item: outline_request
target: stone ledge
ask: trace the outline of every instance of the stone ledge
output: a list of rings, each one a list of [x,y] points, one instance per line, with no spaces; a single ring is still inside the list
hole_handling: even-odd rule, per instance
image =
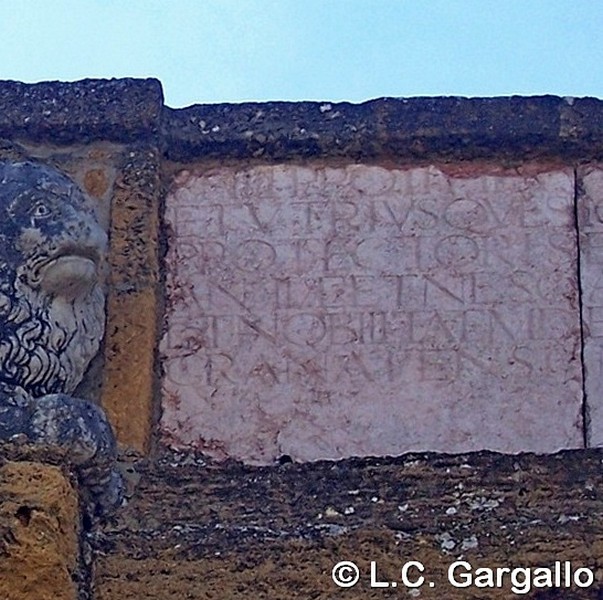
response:
[[[603,102],[595,98],[563,98],[552,96],[477,98],[445,97],[381,98],[358,104],[325,102],[277,102],[195,105],[180,109],[172,109],[164,105],[162,87],[157,79],[89,79],[73,82],[45,82],[30,84],[13,81],[0,81],[0,138],[61,145],[103,140],[121,143],[141,142],[161,138],[165,155],[169,160],[187,162],[202,158],[282,160],[329,157],[355,160],[381,158],[402,159],[420,162],[434,158],[464,160],[497,158],[509,161],[556,158],[597,160],[603,158]]]
[[[496,159],[513,162],[529,159],[548,159],[591,160],[603,157],[603,102],[593,98],[562,98],[554,96],[514,97],[492,98],[425,97],[421,98],[383,98],[359,104],[322,102],[282,102],[200,105],[179,109],[165,108],[163,115],[163,139],[166,157],[172,161],[188,162],[200,159],[259,159],[272,161],[330,157],[356,160],[387,159],[403,159],[407,161]]]
[[[90,142],[94,140],[103,140],[121,143],[144,140],[156,135],[163,103],[163,94],[160,82],[154,79],[87,79],[75,82],[47,82],[28,84],[12,81],[0,81],[0,137],[39,143],[43,142],[58,145]]]

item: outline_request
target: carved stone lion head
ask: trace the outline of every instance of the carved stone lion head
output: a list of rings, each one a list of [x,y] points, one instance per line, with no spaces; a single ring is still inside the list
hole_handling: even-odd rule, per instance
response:
[[[0,381],[21,387],[34,397],[52,393],[71,393],[81,380],[90,361],[97,352],[104,332],[105,321],[103,284],[107,243],[107,236],[96,220],[91,202],[69,178],[55,169],[38,163],[0,161]]]

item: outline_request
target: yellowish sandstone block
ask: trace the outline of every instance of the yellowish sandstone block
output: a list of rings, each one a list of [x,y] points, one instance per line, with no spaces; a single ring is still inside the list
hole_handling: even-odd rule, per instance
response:
[[[29,462],[7,462],[0,469],[0,574],[0,599],[5,600],[71,600],[77,598],[77,591],[73,576],[76,567],[78,554],[79,510],[77,494],[59,467]]]

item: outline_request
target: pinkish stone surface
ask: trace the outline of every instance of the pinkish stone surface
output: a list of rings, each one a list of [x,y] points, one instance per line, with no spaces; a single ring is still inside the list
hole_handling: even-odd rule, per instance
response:
[[[589,446],[603,446],[603,168],[590,166],[579,171],[579,186],[578,213],[580,237],[580,252],[584,338],[584,351],[585,387],[588,410],[588,438]]]
[[[577,249],[573,209],[574,180],[572,169],[552,170],[534,167],[506,172],[465,167],[399,169],[357,165],[338,167],[281,165],[238,168],[217,167],[179,174],[167,199],[166,217],[171,233],[167,264],[167,325],[161,348],[164,371],[161,429],[164,441],[174,447],[195,446],[217,457],[232,457],[256,464],[269,464],[283,454],[302,461],[358,455],[393,455],[413,450],[457,452],[481,449],[548,452],[582,445],[580,335],[577,283]]]

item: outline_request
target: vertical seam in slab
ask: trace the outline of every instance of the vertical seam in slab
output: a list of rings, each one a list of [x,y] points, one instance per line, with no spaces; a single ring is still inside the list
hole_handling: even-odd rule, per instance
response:
[[[585,340],[584,331],[583,298],[581,262],[582,258],[581,247],[578,202],[579,195],[578,170],[574,167],[573,171],[574,183],[573,203],[575,228],[576,234],[577,262],[577,286],[579,315],[580,335],[580,361],[582,380],[582,407],[581,405],[583,444],[584,448],[589,448],[589,430],[588,407],[586,385],[585,358]]]

